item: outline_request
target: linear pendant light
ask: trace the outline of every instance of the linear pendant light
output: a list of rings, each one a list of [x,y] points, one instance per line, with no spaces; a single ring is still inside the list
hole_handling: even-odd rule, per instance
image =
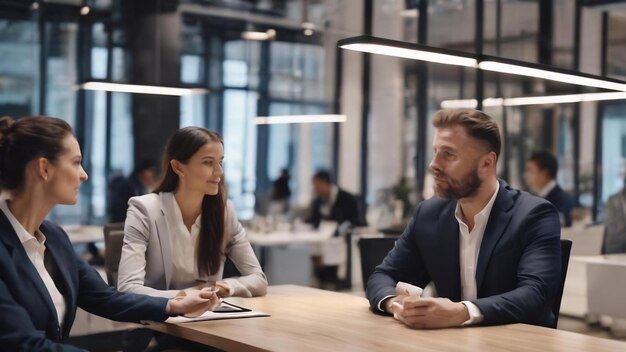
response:
[[[621,91],[626,91],[626,82],[555,67],[484,55],[476,55],[449,49],[437,48],[424,45],[368,36],[358,36],[339,40],[337,44],[339,48],[370,53],[459,66],[474,67],[482,70],[519,75],[590,87]]]
[[[477,66],[483,70],[538,78],[577,85],[613,90],[626,91],[626,83],[616,82],[604,79],[591,77],[574,72],[570,73],[566,73],[558,72],[553,69],[542,69],[525,66],[518,64],[514,64],[492,61],[481,61]]]
[[[349,50],[417,60],[469,67],[477,67],[478,61],[470,55],[465,53],[451,50],[431,47],[423,45],[367,36],[359,36],[357,37],[343,39],[338,41],[338,47]]]
[[[184,88],[161,86],[145,85],[127,84],[104,82],[99,82],[94,81],[81,84],[78,87],[79,89],[92,90],[116,92],[128,93],[145,94],[167,95],[176,96],[182,96],[196,94],[208,94],[210,90],[202,88]]]
[[[611,100],[626,100],[626,92],[604,92],[602,93],[590,93],[544,96],[521,97],[509,98],[488,98],[483,100],[483,107],[514,106],[537,105],[554,104],[574,103],[583,102]],[[441,108],[477,108],[477,99],[460,99],[458,100],[445,100],[441,102]]]
[[[323,123],[338,122],[340,123],[348,121],[346,115],[326,114],[320,115],[287,115],[279,116],[257,117],[255,119],[255,123],[259,125],[264,124],[281,124],[304,123]]]

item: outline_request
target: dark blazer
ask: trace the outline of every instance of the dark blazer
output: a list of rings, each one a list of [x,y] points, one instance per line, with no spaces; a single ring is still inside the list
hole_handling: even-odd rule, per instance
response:
[[[568,194],[557,184],[546,196],[545,199],[550,202],[556,207],[558,211],[563,217],[563,223],[564,227],[568,227],[572,225],[572,218],[571,213],[574,206],[574,201],[572,197]]]
[[[142,320],[164,321],[167,317],[166,312],[167,299],[118,292],[106,284],[94,269],[77,257],[66,234],[59,226],[47,221],[41,225],[40,230],[46,237],[46,262],[50,259],[51,273],[57,287],[65,299],[66,305],[66,314],[63,318],[63,329],[59,326],[55,308],[48,292],[41,278],[29,259],[24,248],[6,216],[0,210],[0,351],[74,351],[79,349],[61,343],[67,338],[75,317],[77,307],[112,320],[135,322]]]
[[[131,197],[139,196],[147,193],[147,190],[136,175],[132,174],[127,178],[119,177],[111,181],[109,188],[109,221],[113,223],[125,221],[128,207],[128,202]]]
[[[560,226],[557,211],[553,205],[542,199],[512,188],[500,180],[500,187],[487,224],[481,245],[476,270],[477,299],[472,301],[481,311],[484,316],[483,325],[507,324],[519,322],[553,327],[555,319],[550,308],[558,288],[561,274]],[[377,305],[384,297],[395,294],[394,287],[399,280],[424,288],[432,280],[440,297],[446,297],[455,302],[461,301],[461,288],[459,254],[459,226],[454,214],[457,201],[448,199],[434,198],[419,203],[411,221],[393,248],[371,276],[367,285],[367,296],[374,312],[378,312]]]
[[[318,227],[322,220],[330,220],[335,221],[341,224],[346,220],[355,226],[362,226],[366,225],[364,218],[361,214],[360,207],[357,197],[339,188],[335,203],[332,205],[330,215],[327,219],[323,217],[320,210],[323,204],[323,200],[319,198],[314,199],[311,206],[311,217],[308,222],[312,223],[314,227]]]

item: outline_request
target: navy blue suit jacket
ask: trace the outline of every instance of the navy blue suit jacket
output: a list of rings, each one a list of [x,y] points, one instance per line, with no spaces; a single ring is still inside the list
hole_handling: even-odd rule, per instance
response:
[[[550,202],[556,207],[558,211],[563,217],[563,224],[566,228],[572,225],[572,217],[571,213],[574,206],[574,201],[572,197],[568,194],[557,184],[546,196],[545,199]]]
[[[545,200],[511,188],[504,181],[500,181],[500,188],[491,212],[480,248],[476,271],[477,299],[472,301],[481,311],[484,316],[483,325],[490,325],[520,322],[553,327],[555,318],[550,309],[558,289],[561,273],[560,227],[558,214],[554,206]],[[395,294],[394,287],[399,280],[424,288],[432,280],[439,296],[457,302],[461,301],[461,288],[459,254],[459,226],[455,218],[456,200],[434,198],[422,202],[418,205],[412,220],[387,256],[370,277],[367,286],[367,295],[373,312],[378,312],[377,305],[384,297]]]
[[[348,220],[353,226],[365,226],[366,224],[364,217],[361,213],[361,211],[357,197],[341,189],[338,189],[338,193],[335,201],[332,205],[330,215],[328,219],[329,220],[335,221],[340,224]],[[312,202],[311,207],[311,217],[307,220],[317,228],[323,219],[321,212],[321,208],[324,202],[319,198],[315,198]]]
[[[118,292],[106,284],[94,269],[77,257],[65,232],[58,226],[45,220],[39,229],[46,237],[46,249],[45,256],[52,256],[53,279],[66,301],[66,314],[63,318],[63,329],[59,325],[55,308],[48,292],[40,276],[28,257],[17,235],[6,216],[0,210],[0,351],[76,351],[76,347],[61,344],[68,336],[74,320],[77,307],[81,307],[88,312],[114,320],[136,322],[143,320],[163,321],[167,318],[166,309],[167,299]]]

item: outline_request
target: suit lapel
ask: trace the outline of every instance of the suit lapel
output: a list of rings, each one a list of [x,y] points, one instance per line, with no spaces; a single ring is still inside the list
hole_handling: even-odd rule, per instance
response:
[[[488,223],[484,233],[480,248],[476,271],[476,284],[478,293],[484,278],[485,272],[494,249],[496,245],[506,229],[513,215],[512,208],[514,204],[513,197],[515,193],[506,182],[500,180],[500,187],[489,217]]]
[[[56,280],[61,280],[57,283],[66,303],[66,314],[63,318],[64,325],[64,329],[70,328],[74,318],[73,314],[76,310],[75,302],[77,302],[77,293],[71,279],[69,270],[67,269],[68,263],[75,259],[75,253],[68,253],[65,247],[61,241],[61,236],[65,236],[65,234],[60,233],[59,230],[49,226],[45,222],[41,225],[40,230],[46,237],[46,256],[50,255],[56,271],[56,277],[52,277]]]
[[[459,227],[454,215],[456,202],[451,202],[443,211],[437,226],[438,246],[438,255],[441,264],[438,269],[442,271],[442,277],[445,278],[445,283],[439,283],[437,288],[439,295],[448,297],[453,301],[460,301],[461,297],[460,269],[459,246]],[[448,292],[443,292],[447,286]]]
[[[166,217],[166,209],[169,209],[173,204],[164,205],[166,200],[163,193],[159,193],[160,211],[155,220],[155,224],[157,231],[157,235],[160,245],[163,261],[164,268],[166,289],[169,289],[172,275],[171,249],[170,240]],[[175,201],[172,193],[172,197],[167,199],[167,201]]]
[[[0,210],[0,226],[1,238],[10,253],[20,275],[26,280],[30,281],[35,287],[37,292],[48,308],[51,317],[57,317],[57,313],[49,293],[44,283],[35,267],[28,256],[13,227],[4,213]]]

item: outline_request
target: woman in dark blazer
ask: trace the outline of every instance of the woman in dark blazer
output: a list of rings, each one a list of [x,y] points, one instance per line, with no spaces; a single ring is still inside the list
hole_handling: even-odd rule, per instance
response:
[[[164,321],[168,316],[213,309],[219,302],[214,291],[196,291],[181,299],[173,300],[119,292],[107,285],[96,271],[76,256],[67,235],[59,226],[44,219],[56,204],[76,204],[80,184],[88,179],[81,165],[81,155],[78,143],[72,134],[71,128],[64,120],[48,117],[27,117],[16,121],[4,116],[0,121],[0,184],[3,194],[0,204],[0,351],[73,351],[79,349],[62,343],[68,337],[78,306],[91,313],[115,320],[136,322],[140,320]]]

